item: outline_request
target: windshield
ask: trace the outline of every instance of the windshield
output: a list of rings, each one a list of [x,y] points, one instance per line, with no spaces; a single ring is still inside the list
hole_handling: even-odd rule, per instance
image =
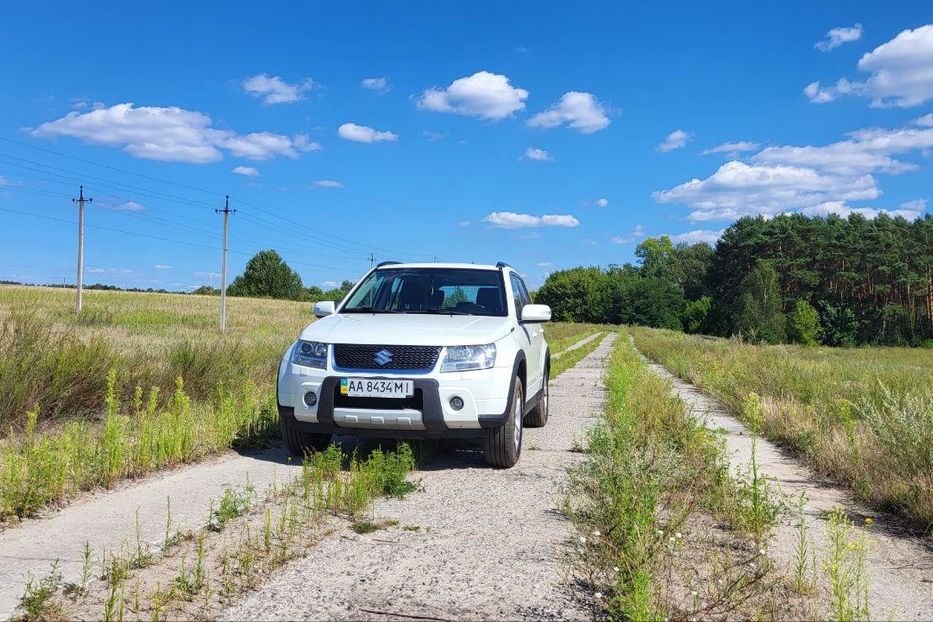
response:
[[[339,313],[420,313],[507,316],[502,278],[499,271],[487,270],[438,268],[382,268],[368,275],[341,309]]]

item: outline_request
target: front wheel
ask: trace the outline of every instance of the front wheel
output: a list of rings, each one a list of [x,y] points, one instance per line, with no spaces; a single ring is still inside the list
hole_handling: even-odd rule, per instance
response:
[[[490,465],[501,468],[510,468],[518,462],[521,452],[523,411],[524,407],[524,394],[521,379],[516,376],[513,381],[512,398],[507,419],[502,425],[494,428],[488,428],[484,431],[483,446],[485,460]]]
[[[282,438],[290,452],[297,456],[304,457],[309,454],[318,451],[323,451],[328,447],[331,441],[332,435],[328,434],[306,433],[301,431],[294,421],[280,415],[280,425]]]

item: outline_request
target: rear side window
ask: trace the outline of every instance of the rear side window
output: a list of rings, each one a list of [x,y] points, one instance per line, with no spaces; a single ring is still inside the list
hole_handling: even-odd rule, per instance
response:
[[[527,304],[530,304],[530,298],[523,282],[515,273],[510,273],[510,278],[511,282],[513,299],[516,311],[516,317],[520,319],[523,307]]]

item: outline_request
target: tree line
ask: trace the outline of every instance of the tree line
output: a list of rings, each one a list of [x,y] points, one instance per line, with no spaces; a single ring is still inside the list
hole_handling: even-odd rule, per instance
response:
[[[912,221],[880,215],[870,220],[860,215],[815,217],[793,214],[769,218],[741,218],[725,230],[713,249],[709,244],[673,244],[669,237],[651,238],[638,245],[635,264],[611,265],[607,269],[580,267],[551,273],[536,294],[536,300],[552,307],[555,320],[637,324],[722,336],[737,335],[754,342],[841,345],[933,345],[933,215]]]
[[[242,274],[237,276],[227,288],[227,295],[234,296],[287,299],[299,301],[340,300],[348,293],[355,283],[344,279],[339,286],[326,290],[316,286],[304,286],[299,274],[289,266],[276,251],[271,249],[258,252],[248,261]],[[219,294],[219,290],[208,286],[203,286],[192,293],[210,295]]]

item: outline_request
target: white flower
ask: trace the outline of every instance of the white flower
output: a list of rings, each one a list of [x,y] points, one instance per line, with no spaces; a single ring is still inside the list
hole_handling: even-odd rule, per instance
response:
[[[613,566],[613,568],[614,572],[618,573],[620,570],[618,566]]]
[[[595,537],[599,537],[601,535],[599,531],[600,530],[594,530],[593,534]]]
[[[663,534],[663,530],[657,528],[656,533],[658,536],[662,536]]]
[[[580,539],[580,542],[585,544],[586,542],[586,538],[584,536],[580,536],[579,541]]]
[[[679,532],[678,532],[675,534],[677,539],[681,539],[682,538],[682,534]]]
[[[602,594],[600,592],[596,592],[594,595],[596,599],[600,599],[602,598]]]

